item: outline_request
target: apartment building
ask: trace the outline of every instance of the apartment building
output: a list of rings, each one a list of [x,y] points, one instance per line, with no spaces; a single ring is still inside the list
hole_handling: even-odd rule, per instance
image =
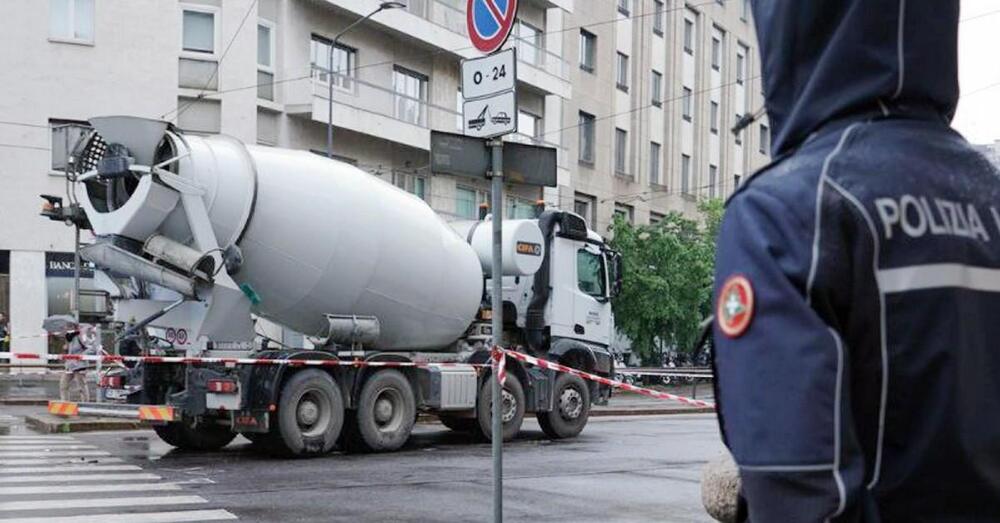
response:
[[[490,196],[487,183],[432,173],[429,167],[430,130],[461,131],[460,61],[480,55],[467,42],[465,0],[409,0],[404,8],[385,10],[337,38],[343,30],[381,5],[374,0],[9,0],[0,23],[0,40],[10,52],[0,54],[0,67],[9,73],[0,88],[0,312],[8,313],[14,336],[36,334],[45,315],[69,312],[73,230],[38,217],[41,194],[63,195],[66,146],[85,130],[86,119],[94,115],[125,114],[169,120],[188,133],[227,134],[249,144],[295,148],[325,154],[332,94],[333,155],[422,198],[447,219],[473,219]],[[648,0],[521,0],[515,32],[507,45],[518,47],[518,133],[506,139],[556,148],[558,188],[509,187],[505,211],[508,216],[530,216],[535,201],[581,213],[601,232],[618,212],[641,224],[672,210],[692,212],[699,198],[727,195],[741,179],[766,160],[766,122],[755,124],[736,137],[728,131],[737,116],[759,108],[761,101],[755,45],[745,2]],[[39,353],[60,348],[41,337],[16,339],[15,349]],[[97,286],[92,271],[84,270],[84,288]]]
[[[572,186],[560,189],[559,204],[586,217],[596,229],[604,230],[616,214],[636,223],[654,223],[672,210],[693,215],[700,199],[727,197],[743,179],[768,161],[769,131],[765,117],[735,135],[730,130],[742,115],[757,111],[763,104],[756,45],[748,0],[612,0],[588,3],[587,9],[576,8],[567,25],[580,28],[564,31],[564,58],[572,64],[574,93],[563,111],[563,124],[568,130],[562,138],[571,158]]]

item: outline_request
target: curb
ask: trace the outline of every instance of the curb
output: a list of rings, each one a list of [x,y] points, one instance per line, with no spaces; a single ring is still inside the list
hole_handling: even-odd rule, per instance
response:
[[[64,433],[121,430],[128,430],[147,429],[151,427],[148,423],[137,421],[113,419],[82,419],[64,420],[56,418],[48,419],[44,417],[33,415],[25,415],[25,422],[28,427],[37,432],[46,433]]]
[[[631,416],[669,415],[682,414],[691,414],[714,413],[714,409],[706,407],[669,407],[665,408],[648,408],[634,409],[620,408],[592,409],[589,417]]]
[[[0,399],[0,405],[21,406],[46,406],[49,400],[46,398],[37,398],[27,397],[25,398],[8,398]]]

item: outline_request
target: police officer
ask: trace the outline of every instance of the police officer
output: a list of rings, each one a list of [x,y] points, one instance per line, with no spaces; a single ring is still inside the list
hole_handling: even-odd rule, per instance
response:
[[[1000,521],[1000,286],[1000,174],[948,126],[958,101],[957,62],[958,0],[758,0],[753,6],[759,41],[773,161],[750,179],[729,201],[720,233],[716,277],[716,364],[720,423],[724,438],[738,465],[750,521],[950,521]]]

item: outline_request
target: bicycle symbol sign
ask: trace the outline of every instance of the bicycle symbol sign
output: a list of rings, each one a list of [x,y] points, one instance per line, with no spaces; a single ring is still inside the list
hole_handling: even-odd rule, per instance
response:
[[[500,48],[506,41],[512,29],[516,18],[517,6],[517,0],[468,0],[467,7],[467,26],[470,40],[475,47],[482,52],[489,54]]]

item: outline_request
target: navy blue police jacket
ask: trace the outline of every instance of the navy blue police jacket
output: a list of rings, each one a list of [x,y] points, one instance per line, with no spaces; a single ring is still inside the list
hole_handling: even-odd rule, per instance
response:
[[[715,356],[720,424],[724,439],[739,467],[749,521],[969,522],[1000,521],[1000,174],[949,126],[959,95],[957,76],[958,0],[759,0],[753,6],[760,47],[766,105],[772,140],[772,163],[751,177],[728,201],[717,246]]]

